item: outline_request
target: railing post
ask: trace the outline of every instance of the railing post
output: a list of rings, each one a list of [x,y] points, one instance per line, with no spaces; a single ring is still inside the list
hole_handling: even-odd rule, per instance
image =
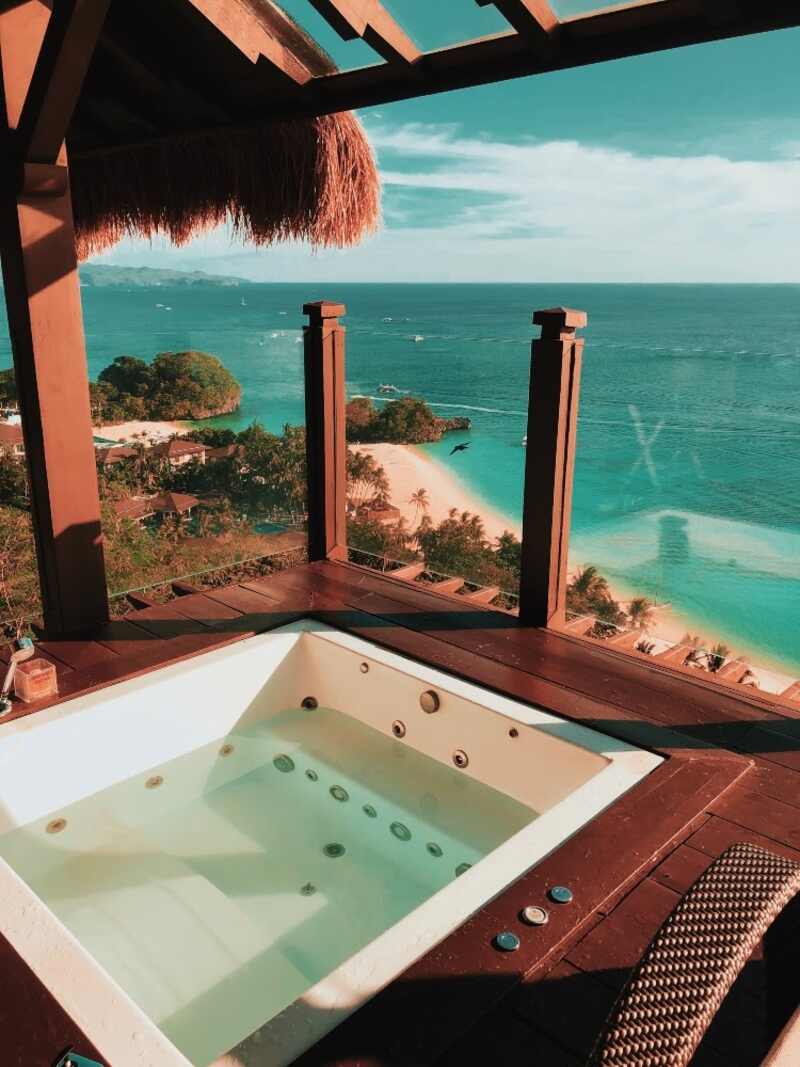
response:
[[[578,409],[583,340],[575,335],[575,330],[587,324],[585,312],[562,308],[534,312],[533,323],[542,326],[541,339],[532,341],[521,559],[520,620],[527,625],[544,626],[564,624],[565,619],[567,569]]]
[[[309,316],[309,325],[304,327],[307,475],[308,489],[308,555],[310,560],[347,560],[346,498],[345,355],[345,328],[339,324],[338,317],[347,311],[343,304],[320,301],[303,305],[303,313]]]

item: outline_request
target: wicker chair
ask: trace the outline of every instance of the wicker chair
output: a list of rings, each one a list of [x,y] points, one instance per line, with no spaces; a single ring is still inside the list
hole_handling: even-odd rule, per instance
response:
[[[618,1001],[592,1055],[589,1067],[686,1067],[728,991],[766,931],[800,889],[800,864],[745,842],[728,848],[704,873],[681,900],[655,936]],[[785,1029],[766,1062],[774,1066],[797,1063],[798,1036],[794,1022]]]

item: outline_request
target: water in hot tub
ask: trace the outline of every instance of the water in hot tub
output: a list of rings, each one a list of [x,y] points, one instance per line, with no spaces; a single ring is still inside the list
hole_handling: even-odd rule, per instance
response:
[[[272,1017],[323,977],[537,816],[531,809],[440,762],[337,711],[291,709],[118,784],[0,837],[0,853],[192,1063],[203,1067]]]

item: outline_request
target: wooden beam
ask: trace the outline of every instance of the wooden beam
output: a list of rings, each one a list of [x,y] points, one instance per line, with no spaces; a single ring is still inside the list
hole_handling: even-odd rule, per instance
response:
[[[290,49],[269,32],[250,7],[235,0],[187,0],[188,4],[209,22],[254,64],[263,58],[269,62],[273,68],[283,76],[288,86],[303,86],[311,80],[312,74]],[[276,8],[276,17],[283,14]],[[284,17],[286,24],[290,21]]]
[[[30,162],[51,163],[56,161],[78,99],[85,76],[106,17],[110,0],[52,0],[52,10],[18,121],[10,122],[17,127],[18,153]],[[29,52],[39,35],[36,18],[25,30],[25,39],[17,44]]]
[[[103,622],[108,618],[107,596],[83,329],[71,207],[66,168],[27,165],[25,186],[18,196],[6,189],[0,201],[0,243],[5,291],[28,470],[45,627],[48,636],[69,634]]]
[[[416,61],[421,53],[414,43],[378,0],[310,0],[313,6],[344,40],[362,38],[388,62],[410,64]]]
[[[520,593],[520,620],[525,624],[539,626],[565,626],[568,549],[571,517],[572,489],[583,340],[575,336],[576,329],[586,325],[587,319],[585,312],[556,308],[534,313],[533,322],[542,326],[542,338],[532,343],[531,368],[524,493]]]
[[[320,301],[304,305],[303,313],[309,316],[309,325],[304,327],[308,506],[308,556],[311,561],[327,559],[347,560],[346,490],[347,486],[345,416],[345,329],[337,320],[346,310],[343,304]]]
[[[413,67],[415,78],[397,63],[383,63],[354,70],[318,75],[286,95],[266,94],[263,107],[249,116],[243,126],[270,119],[327,114],[617,59],[624,57],[800,25],[800,5],[793,0],[740,1],[740,15],[715,23],[704,6],[709,0],[647,0],[643,3],[563,20],[557,30],[558,48],[531,49],[530,40],[513,30],[439,50],[423,53]],[[158,143],[164,136],[133,142],[137,144]],[[214,0],[189,0],[194,4],[211,4]]]
[[[645,0],[645,2],[562,20],[558,29],[558,48],[542,52],[531,48],[528,39],[513,31],[422,54],[419,64],[424,74],[415,82],[400,76],[396,67],[381,65],[336,73],[313,80],[314,99],[306,101],[317,114],[370,106],[447,91],[723,39],[800,26],[800,6],[793,0],[761,0],[742,3],[738,17],[713,21],[701,0]]]
[[[45,627],[48,634],[65,635],[106,621],[108,613],[98,491],[90,411],[87,371],[68,174],[65,165],[16,162],[15,180],[0,182],[0,254],[28,470]],[[0,14],[0,67],[7,129],[13,129],[22,116],[48,23],[48,9],[39,3],[24,3]],[[57,132],[53,117],[59,109],[56,105],[41,130],[49,137]]]
[[[548,0],[476,0],[479,6],[495,6],[520,35],[529,38],[538,44],[550,45],[560,22]]]

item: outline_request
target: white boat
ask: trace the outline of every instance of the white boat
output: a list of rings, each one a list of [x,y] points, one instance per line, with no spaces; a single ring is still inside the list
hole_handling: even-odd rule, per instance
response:
[[[522,447],[527,447],[527,434],[523,436],[521,444],[522,444]]]
[[[386,323],[390,323],[393,321],[392,317],[383,317],[382,322]]]
[[[424,341],[425,339],[423,335],[415,335],[412,340],[416,343],[419,343]]]
[[[400,391],[398,387],[392,384],[380,384],[378,388],[378,393],[399,393]]]
[[[247,306],[246,301],[244,297],[242,297],[241,301],[241,305],[242,307],[246,307]]]

